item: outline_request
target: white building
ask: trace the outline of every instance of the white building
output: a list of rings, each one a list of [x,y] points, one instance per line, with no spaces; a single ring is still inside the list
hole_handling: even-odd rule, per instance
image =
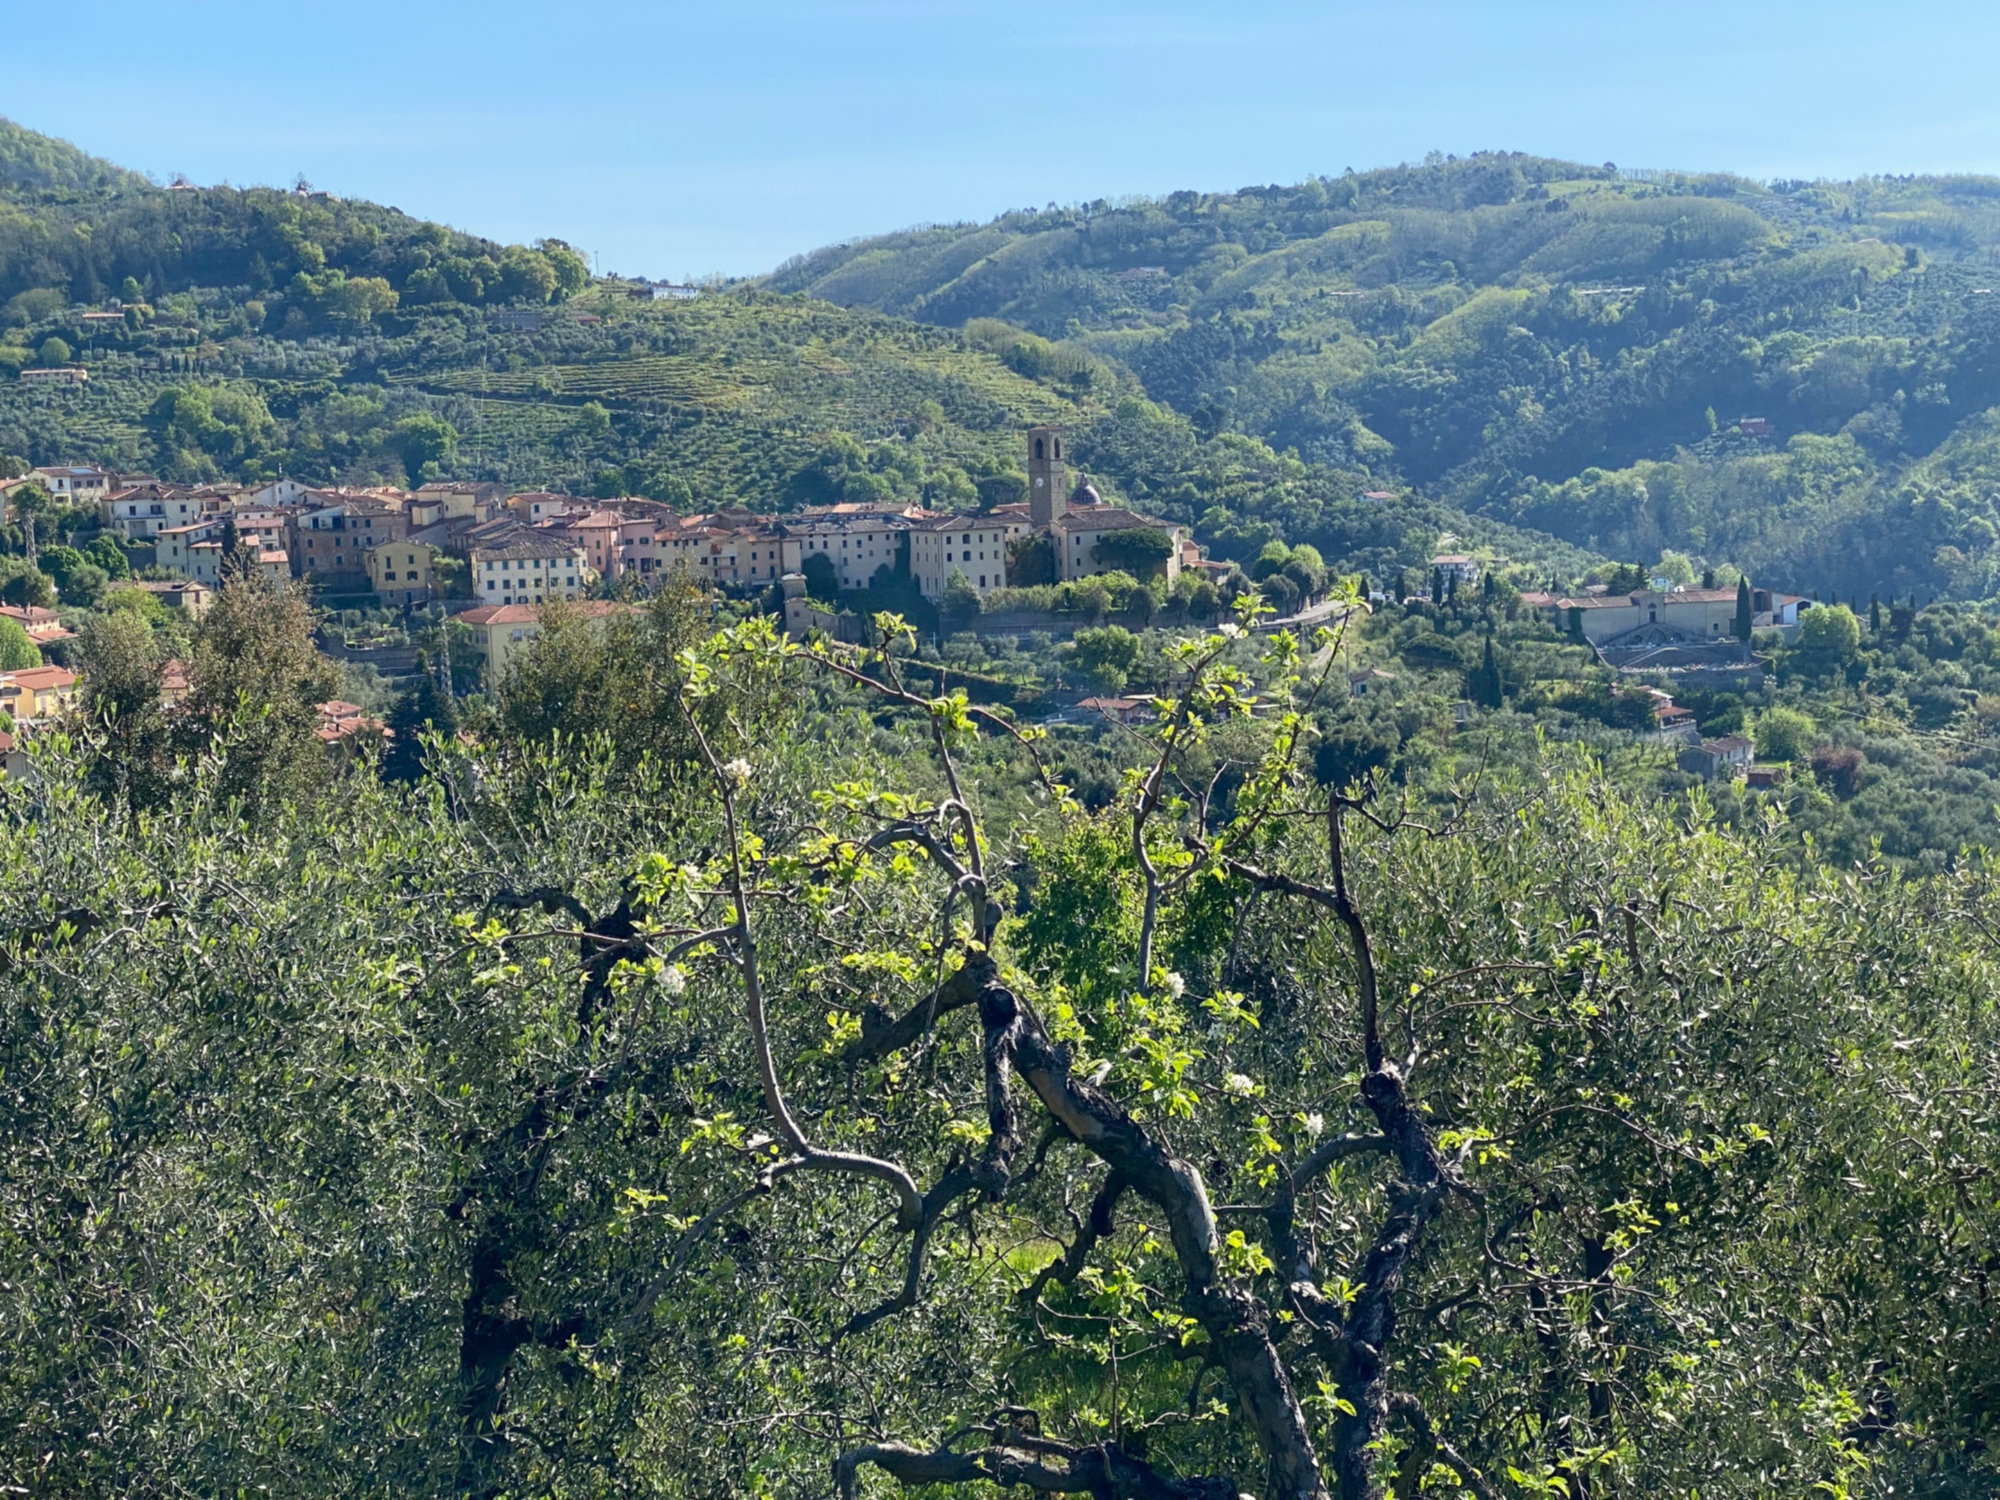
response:
[[[155,537],[163,530],[190,525],[230,509],[232,492],[150,482],[114,491],[100,502],[100,516],[105,526],[134,541]]]
[[[829,515],[785,523],[784,534],[798,545],[798,568],[803,569],[805,559],[815,554],[825,556],[834,567],[840,590],[851,591],[869,588],[877,571],[886,566],[893,575],[905,540],[915,523],[906,517],[878,512],[849,515]]]
[[[1123,559],[1100,554],[1099,544],[1119,531],[1147,530],[1165,534],[1171,546],[1159,564],[1170,589],[1181,573],[1185,530],[1178,525],[1145,517],[1120,507],[1087,504],[1071,506],[1049,523],[1046,531],[1056,552],[1059,580],[1067,582],[1106,572],[1130,571]]]
[[[939,517],[910,524],[910,571],[925,599],[939,601],[953,572],[960,573],[977,593],[1006,586],[1007,522],[989,515],[970,513]]]
[[[541,604],[558,599],[566,600],[580,597],[586,586],[585,549],[580,545],[561,542],[523,530],[471,551],[471,569],[480,600],[485,605]]]
[[[74,506],[99,505],[119,486],[116,474],[98,468],[81,466],[51,466],[32,469],[32,476],[39,479],[52,497]]]

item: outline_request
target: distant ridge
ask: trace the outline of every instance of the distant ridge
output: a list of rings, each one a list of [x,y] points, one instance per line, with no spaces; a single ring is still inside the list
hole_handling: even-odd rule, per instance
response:
[[[69,142],[29,130],[0,116],[0,186],[20,190],[87,193],[152,190],[155,186],[144,176],[87,153]]]

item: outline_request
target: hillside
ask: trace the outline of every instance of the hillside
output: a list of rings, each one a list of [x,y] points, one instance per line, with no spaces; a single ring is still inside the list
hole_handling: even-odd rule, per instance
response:
[[[83,459],[185,479],[293,474],[328,482],[404,482],[430,473],[759,510],[894,496],[952,508],[974,504],[980,480],[1015,469],[1024,425],[1061,421],[1076,432],[1076,450],[1107,490],[1193,524],[1221,555],[1250,557],[1274,534],[1313,542],[1357,568],[1421,567],[1440,532],[1453,531],[1541,569],[1581,572],[1598,558],[1422,499],[1384,509],[1358,497],[1376,484],[1364,460],[1330,453],[1302,463],[1240,434],[1215,432],[1141,396],[1140,379],[1120,364],[1004,330],[946,330],[931,322],[753,286],[710,290],[694,300],[654,301],[633,284],[589,279],[582,258],[559,240],[505,247],[374,204],[300,190],[160,187],[68,146],[0,123],[0,451],[38,464]],[[20,387],[13,372],[76,356],[91,374],[82,388]]]
[[[766,285],[1006,338],[994,319],[1130,373],[1149,395],[1209,431],[1236,430],[1322,463],[1365,466],[1497,519],[1530,524],[1609,555],[1651,559],[1665,546],[1748,567],[1782,584],[1843,593],[1990,588],[1991,501],[1949,454],[1981,443],[1988,409],[2000,402],[1999,179],[1915,178],[1764,185],[1725,175],[1637,174],[1504,153],[1280,186],[1006,215],[988,224],[930,227],[825,249],[783,266]]]

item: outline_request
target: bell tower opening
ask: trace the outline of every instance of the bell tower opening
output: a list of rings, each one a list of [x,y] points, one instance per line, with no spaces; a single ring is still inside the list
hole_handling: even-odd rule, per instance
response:
[[[1068,491],[1063,453],[1061,429],[1047,426],[1029,428],[1028,459],[1030,520],[1035,527],[1046,527],[1066,512]]]

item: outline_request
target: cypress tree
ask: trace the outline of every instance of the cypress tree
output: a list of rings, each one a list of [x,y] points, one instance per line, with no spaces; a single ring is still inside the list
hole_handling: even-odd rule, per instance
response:
[[[447,688],[442,687],[427,655],[419,657],[420,673],[398,698],[385,723],[392,737],[382,762],[382,774],[390,780],[414,782],[424,774],[422,735],[429,731],[448,738],[457,732],[458,718],[455,701]]]
[[[1753,614],[1751,589],[1748,577],[1739,577],[1737,595],[1734,632],[1738,639],[1746,643],[1751,639]]]
[[[1879,597],[1879,593],[1871,593],[1869,616],[1871,634],[1879,633],[1882,626],[1881,606]]]
[[[1494,636],[1490,627],[1485,638],[1483,656],[1480,666],[1474,670],[1468,683],[1468,697],[1483,707],[1496,709],[1502,706],[1504,689],[1495,649]]]

